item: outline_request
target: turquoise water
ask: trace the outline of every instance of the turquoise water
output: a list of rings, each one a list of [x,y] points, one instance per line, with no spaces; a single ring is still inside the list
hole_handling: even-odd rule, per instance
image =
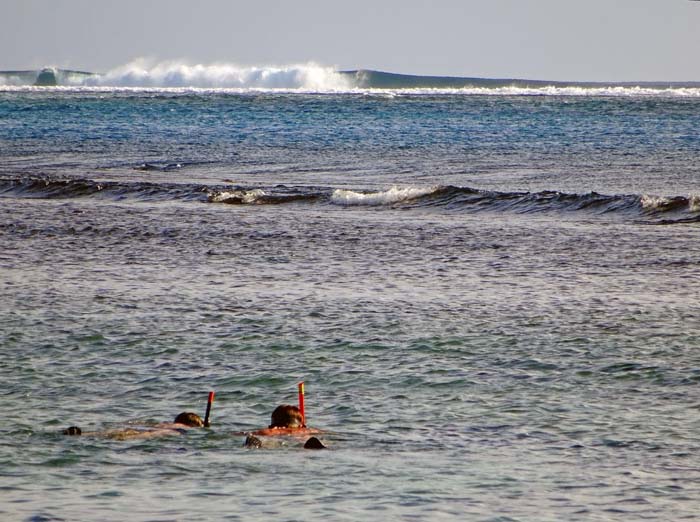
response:
[[[677,520],[696,517],[699,488],[700,376],[700,267],[698,171],[700,100],[672,95],[481,96],[446,93],[396,95],[146,90],[16,89],[0,92],[0,360],[6,421],[0,432],[0,515],[7,520],[182,520],[241,519],[598,520]],[[237,432],[265,426],[275,405],[296,400],[296,383],[305,380],[308,423],[323,429],[328,451],[306,451],[293,442],[272,449],[248,450]],[[69,424],[92,430],[169,420],[184,409],[203,413],[209,389],[216,391],[211,428],[168,439],[125,441],[61,435]]]

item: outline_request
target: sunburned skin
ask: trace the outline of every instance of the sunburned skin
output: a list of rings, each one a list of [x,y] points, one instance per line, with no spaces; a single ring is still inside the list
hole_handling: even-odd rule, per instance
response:
[[[260,448],[270,446],[257,437],[277,437],[282,436],[305,440],[311,435],[316,435],[324,433],[322,430],[307,427],[303,425],[304,419],[300,411],[296,406],[286,405],[281,405],[276,408],[272,414],[271,423],[269,427],[249,432],[240,433],[246,436],[245,446],[251,448]],[[303,447],[311,449],[320,449],[326,447],[315,437],[311,437],[307,442],[312,441],[310,446],[305,445]]]
[[[121,429],[107,430],[99,432],[91,432],[83,433],[82,436],[90,436],[115,440],[139,440],[182,435],[187,427],[183,427],[182,431],[179,429],[162,428],[140,430],[131,428]]]
[[[283,427],[271,427],[249,432],[253,435],[260,436],[297,436],[301,437],[311,435],[322,434],[324,431],[315,428],[297,427],[291,427],[287,428]]]
[[[322,431],[314,428],[309,428],[304,425],[304,419],[299,409],[295,406],[285,404],[277,407],[273,412],[271,416],[271,423],[269,427],[245,433],[257,436],[304,436],[322,433]]]

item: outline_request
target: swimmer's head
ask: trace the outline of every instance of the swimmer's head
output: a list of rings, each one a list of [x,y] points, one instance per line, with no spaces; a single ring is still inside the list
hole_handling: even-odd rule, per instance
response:
[[[76,426],[71,426],[71,427],[64,429],[63,432],[64,435],[77,436],[81,435],[82,433],[82,429]]]
[[[272,412],[270,428],[292,428],[303,427],[303,417],[300,410],[296,406],[288,405],[280,405]]]
[[[180,413],[175,419],[174,423],[182,424],[191,427],[204,427],[204,423],[201,417],[195,413],[189,412]]]

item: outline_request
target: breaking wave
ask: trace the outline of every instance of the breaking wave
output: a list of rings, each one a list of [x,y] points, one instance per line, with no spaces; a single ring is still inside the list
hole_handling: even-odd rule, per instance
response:
[[[423,95],[563,96],[644,97],[700,97],[700,82],[641,82],[635,83],[569,82],[516,79],[493,79],[489,78],[409,75],[370,70],[339,71],[332,67],[311,63],[276,66],[244,66],[228,63],[196,64],[174,61],[156,63],[141,58],[101,74],[50,67],[40,70],[14,71],[0,71],[0,86],[4,90],[44,89],[106,91],[123,90],[161,90],[170,92],[211,90],[229,92],[268,91],[363,94],[386,96]]]
[[[696,211],[698,208],[697,196],[690,196],[689,198],[681,197],[667,197],[648,195],[643,195],[640,200],[643,209],[651,211],[668,211],[687,208],[691,211]]]
[[[167,88],[181,88],[188,87],[201,88],[248,89],[270,89],[320,91],[346,90],[352,87],[347,77],[330,68],[311,63],[278,67],[260,66],[241,66],[230,64],[191,65],[178,62],[169,62],[150,64],[142,60],[138,60],[112,70],[102,75],[95,75],[83,80],[80,84],[87,86]]]
[[[266,194],[262,189],[255,189],[250,191],[240,190],[226,191],[216,192],[209,195],[208,200],[215,203],[248,204],[259,202],[261,202]]]
[[[333,192],[331,198],[331,202],[339,205],[356,206],[362,205],[371,206],[389,205],[397,203],[416,199],[434,193],[441,189],[438,187],[399,187],[395,186],[385,191],[364,193],[350,190],[338,189]]]
[[[369,191],[315,187],[278,185],[267,187],[216,186],[200,184],[103,181],[84,179],[26,178],[0,178],[0,197],[54,199],[98,198],[113,201],[188,201],[202,203],[244,205],[275,205],[295,203],[353,207],[413,208],[434,209],[452,212],[510,212],[522,214],[535,213],[580,212],[589,215],[603,215],[618,216],[624,219],[640,219],[649,224],[700,223],[700,195],[667,197],[648,195],[606,195],[593,192],[585,194],[574,194],[555,191],[527,192],[503,192],[482,190],[466,187],[444,186],[395,186],[386,190]]]

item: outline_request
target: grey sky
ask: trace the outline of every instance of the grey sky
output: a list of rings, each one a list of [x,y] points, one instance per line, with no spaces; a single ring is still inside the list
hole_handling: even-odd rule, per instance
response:
[[[277,0],[255,1],[215,0],[0,0],[0,69],[38,68],[47,65],[103,72],[142,56],[158,60],[182,60],[192,63],[224,62],[245,65],[282,65],[312,61],[342,69],[369,68],[402,73],[567,80],[700,80],[700,2],[685,0],[409,0]]]

